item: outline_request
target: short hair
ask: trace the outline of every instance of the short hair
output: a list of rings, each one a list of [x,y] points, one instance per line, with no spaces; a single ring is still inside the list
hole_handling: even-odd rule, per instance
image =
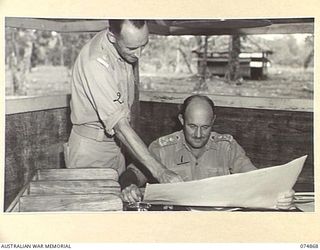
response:
[[[121,31],[123,24],[126,20],[126,19],[110,19],[109,22],[109,29],[113,34],[118,35],[122,32]],[[140,29],[146,24],[146,20],[132,19],[127,19],[127,21],[129,21],[135,27],[139,29]]]
[[[189,104],[195,99],[199,99],[204,101],[208,103],[212,109],[213,113],[214,116],[215,114],[215,107],[214,103],[208,96],[196,94],[197,95],[192,95],[186,98],[180,108],[180,112],[179,112],[183,117],[184,119],[185,113],[185,112]]]

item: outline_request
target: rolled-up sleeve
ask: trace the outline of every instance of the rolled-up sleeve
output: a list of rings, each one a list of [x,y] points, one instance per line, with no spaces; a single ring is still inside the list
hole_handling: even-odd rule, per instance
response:
[[[84,91],[91,103],[99,118],[103,123],[105,127],[106,132],[111,135],[114,135],[113,127],[117,124],[120,119],[129,117],[129,111],[126,99],[128,97],[123,95],[123,94],[119,88],[111,67],[108,63],[98,58],[90,60],[83,69],[85,78],[83,84]]]

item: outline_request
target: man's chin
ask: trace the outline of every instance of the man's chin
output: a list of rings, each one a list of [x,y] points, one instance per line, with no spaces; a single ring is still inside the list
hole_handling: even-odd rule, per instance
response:
[[[125,59],[128,63],[133,64],[137,62],[139,60],[136,58],[125,58]]]
[[[191,146],[196,149],[199,149],[205,146],[205,143],[201,142],[197,143],[192,143],[192,145]]]

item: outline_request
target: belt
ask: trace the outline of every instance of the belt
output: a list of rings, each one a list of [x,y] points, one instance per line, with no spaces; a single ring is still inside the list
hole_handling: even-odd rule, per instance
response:
[[[112,137],[107,136],[104,129],[102,129],[90,127],[83,125],[73,125],[72,130],[73,128],[73,131],[82,136],[85,137],[98,141],[103,141],[114,142],[114,138]]]

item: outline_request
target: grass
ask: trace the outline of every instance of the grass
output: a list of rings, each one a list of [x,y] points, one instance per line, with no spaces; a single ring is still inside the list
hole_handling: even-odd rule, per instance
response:
[[[269,68],[268,78],[264,80],[243,80],[242,85],[231,84],[227,83],[224,79],[214,76],[207,80],[208,89],[208,93],[212,94],[223,95],[251,96],[262,97],[299,98],[313,99],[313,69],[294,68],[277,66]],[[27,90],[27,95],[32,96],[37,96],[61,94],[70,93],[70,81],[71,73],[66,67],[46,66],[38,66],[31,71],[28,77]],[[140,78],[141,86],[141,90],[150,91],[181,92],[193,93],[193,88],[199,80],[198,75],[168,73],[164,74],[147,74],[143,73]],[[14,95],[12,83],[12,75],[10,71],[6,69],[6,96]]]

